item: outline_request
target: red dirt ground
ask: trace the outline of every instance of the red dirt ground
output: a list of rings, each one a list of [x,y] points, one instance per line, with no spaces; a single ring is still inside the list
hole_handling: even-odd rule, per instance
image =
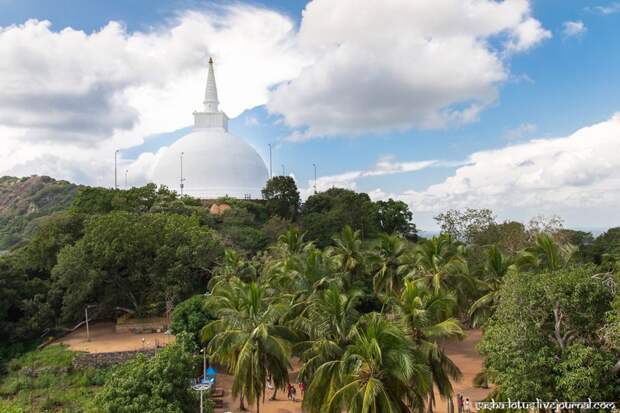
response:
[[[174,342],[174,336],[166,335],[162,333],[144,334],[118,333],[114,332],[114,323],[102,323],[93,324],[90,329],[91,341],[86,341],[86,331],[83,327],[57,341],[66,344],[72,351],[84,351],[94,353],[137,350],[147,348],[155,348],[157,344],[164,345]],[[483,360],[475,349],[475,345],[481,338],[481,330],[467,330],[467,337],[463,340],[444,343],[444,348],[449,356],[461,370],[463,374],[463,379],[453,384],[455,392],[470,398],[473,410],[475,400],[482,400],[491,390],[474,388],[472,382],[476,374],[481,371]],[[278,400],[272,401],[268,400],[272,391],[268,391],[267,400],[261,404],[261,413],[301,413],[301,395],[298,387],[297,402],[286,400],[286,393],[278,392]],[[224,404],[224,409],[216,409],[216,412],[238,412],[239,402],[231,398],[230,391],[232,384],[232,376],[225,374],[217,374],[217,387],[225,389]],[[436,394],[436,403],[435,412],[440,413],[447,413],[447,402],[443,400]],[[290,383],[297,383],[298,361],[293,361],[293,371],[289,372]],[[256,406],[246,406],[249,412],[256,412]]]
[[[449,356],[461,370],[463,374],[463,379],[453,384],[455,393],[459,393],[471,400],[472,412],[474,409],[474,401],[481,400],[486,397],[490,390],[474,388],[472,383],[474,378],[482,369],[483,360],[476,350],[475,345],[481,338],[481,330],[468,330],[466,339],[459,341],[445,343],[444,348]],[[285,393],[278,392],[278,400],[274,401],[267,400],[273,391],[269,390],[265,403],[261,403],[260,413],[301,413],[301,401],[294,402],[287,400]],[[225,388],[224,409],[216,409],[216,412],[239,412],[239,399],[231,399],[230,390],[232,383],[232,377],[224,374],[217,374],[217,387]],[[434,411],[438,413],[447,413],[447,401],[441,400],[438,394],[436,394],[436,405]],[[293,371],[289,373],[290,383],[297,383],[298,363],[294,363]],[[245,405],[249,412],[256,412],[256,406],[250,406]],[[297,397],[301,398],[298,387]],[[455,400],[455,411],[456,409],[456,398]]]
[[[87,341],[86,328],[82,327],[77,330],[58,340],[55,342],[64,344],[74,351],[81,351],[93,353],[101,353],[123,351],[129,351],[155,348],[159,343],[159,346],[164,346],[175,341],[173,336],[162,333],[140,334],[134,334],[129,332],[117,333],[114,328],[115,324],[112,322],[98,322],[90,326],[90,334],[91,342]]]

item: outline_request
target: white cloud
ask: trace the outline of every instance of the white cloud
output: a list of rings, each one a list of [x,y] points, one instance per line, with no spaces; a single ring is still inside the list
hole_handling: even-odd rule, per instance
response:
[[[620,224],[617,208],[620,202],[620,118],[620,112],[608,120],[579,130],[566,137],[551,139],[537,139],[499,149],[476,152],[469,157],[467,164],[456,169],[455,173],[443,182],[433,185],[422,191],[405,191],[399,194],[384,195],[406,200],[414,211],[425,213],[428,217],[448,208],[485,207],[492,208],[503,216],[532,216],[542,213],[562,213],[571,217],[574,225],[590,225],[594,222],[603,222],[607,225]],[[611,211],[615,211],[615,222],[609,219]]]
[[[499,85],[510,77],[505,56],[528,50],[551,36],[532,15],[528,0],[509,0],[501,2],[486,0],[397,0],[377,1],[343,0],[336,2],[325,0],[314,0],[305,7],[299,34],[299,47],[312,63],[304,68],[298,77],[276,88],[268,105],[270,111],[282,114],[286,124],[299,129],[290,135],[289,140],[303,140],[319,136],[345,134],[359,134],[414,127],[435,128],[475,121],[480,111],[497,99]]]
[[[375,176],[390,175],[412,172],[438,165],[440,163],[435,160],[402,162],[398,161],[392,156],[386,156],[379,159],[373,167],[363,170],[348,171],[337,175],[329,175],[318,177],[316,183],[316,187],[317,191],[324,191],[332,187],[346,188],[354,190],[357,189],[357,181],[362,178]],[[312,194],[314,190],[314,180],[309,180],[306,188],[300,190],[303,199]],[[381,195],[375,194],[375,198]]]
[[[614,14],[620,12],[620,2],[614,2],[604,6],[597,6],[592,9],[599,13],[605,15],[609,15]]]
[[[492,208],[501,219],[517,219],[524,222],[537,215],[544,214],[559,214],[566,219],[569,226],[584,228],[593,227],[604,228],[620,224],[620,215],[617,210],[620,200],[620,112],[608,120],[579,130],[566,137],[547,139],[536,139],[494,150],[487,150],[474,153],[464,162],[451,163],[442,161],[399,162],[391,158],[380,159],[372,168],[345,172],[341,174],[321,177],[317,181],[317,190],[322,191],[333,186],[359,190],[362,178],[375,175],[390,174],[419,170],[430,167],[457,166],[454,174],[440,183],[432,185],[422,190],[405,190],[398,192],[389,192],[377,187],[366,191],[373,200],[392,198],[406,201],[413,210],[416,224],[422,229],[437,229],[433,217],[450,208]],[[307,188],[300,191],[305,198],[312,194],[313,181],[308,181]]]
[[[587,31],[585,24],[581,21],[565,21],[562,26],[562,32],[565,37],[570,37],[579,36],[583,34]]]
[[[537,125],[527,122],[523,123],[516,127],[505,131],[502,136],[504,139],[511,140],[519,140],[537,131]]]
[[[45,174],[91,184],[108,185],[112,183],[114,148],[128,148],[141,144],[145,136],[178,129],[192,123],[191,112],[200,107],[206,75],[206,63],[210,55],[214,57],[223,110],[233,117],[250,108],[267,102],[270,87],[298,75],[302,62],[295,45],[295,26],[291,19],[270,9],[238,5],[184,12],[164,25],[145,32],[129,32],[120,24],[111,22],[98,31],[87,33],[69,28],[54,31],[50,22],[31,20],[23,24],[0,28],[0,129],[2,133],[3,149],[0,153],[0,174]],[[138,160],[131,176],[138,177],[137,167],[146,168],[147,160],[156,157],[151,153]]]

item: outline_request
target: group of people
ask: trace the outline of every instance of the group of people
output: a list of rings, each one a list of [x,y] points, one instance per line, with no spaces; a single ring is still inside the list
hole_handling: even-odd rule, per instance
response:
[[[469,398],[464,398],[462,394],[458,393],[457,394],[457,399],[458,413],[471,413],[471,403]]]
[[[297,389],[296,389],[295,385],[289,383],[287,387],[287,396],[288,400],[297,401],[296,397],[297,393]],[[302,398],[302,400],[305,392],[305,385],[303,382],[299,382],[299,387]]]

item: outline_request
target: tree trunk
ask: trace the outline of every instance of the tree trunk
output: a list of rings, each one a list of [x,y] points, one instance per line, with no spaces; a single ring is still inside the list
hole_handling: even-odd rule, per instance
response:
[[[257,395],[256,404],[257,402],[257,413],[260,413],[260,395]]]
[[[246,409],[244,403],[244,399],[243,395],[240,395],[240,401],[239,408],[241,411],[245,411]]]
[[[271,400],[273,401],[277,399],[276,398],[278,388],[274,386],[274,390],[273,394],[270,399]]]
[[[428,405],[427,412],[429,413],[433,413],[434,396],[433,392],[433,388],[431,386],[428,397]]]

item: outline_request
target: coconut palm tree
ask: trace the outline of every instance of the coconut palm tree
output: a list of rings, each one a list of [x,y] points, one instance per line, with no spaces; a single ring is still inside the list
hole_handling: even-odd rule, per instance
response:
[[[359,274],[363,269],[365,261],[365,252],[362,247],[361,231],[357,230],[353,230],[349,225],[345,225],[342,231],[333,237],[334,246],[327,249],[327,253],[334,258],[339,270],[354,276]]]
[[[504,255],[496,245],[492,245],[486,249],[486,259],[482,276],[477,282],[484,293],[470,307],[468,314],[474,327],[481,326],[489,317],[498,303],[500,298],[500,287],[504,277],[511,272],[518,272],[518,267],[512,259]]]
[[[397,235],[381,234],[379,237],[379,241],[371,255],[370,260],[374,268],[373,285],[375,293],[383,292],[387,294],[392,293],[399,290],[402,285],[403,274],[400,270],[404,257],[408,250],[406,241]]]
[[[295,321],[294,326],[306,335],[307,339],[296,344],[294,348],[304,362],[299,374],[300,379],[307,383],[318,367],[327,362],[339,359],[344,352],[346,347],[351,342],[351,334],[356,323],[359,318],[359,314],[356,307],[362,294],[359,290],[351,290],[344,294],[338,285],[333,285],[328,289],[323,291],[309,300],[304,310]]]
[[[525,249],[520,255],[518,259],[518,263],[521,268],[526,270],[533,269],[548,271],[554,271],[562,268],[568,265],[574,258],[578,248],[570,244],[562,245],[555,241],[552,236],[546,233],[541,233],[536,236],[533,245]]]
[[[419,402],[422,395],[428,392],[428,371],[415,347],[398,326],[376,313],[372,313],[362,318],[354,330],[351,342],[346,348],[340,359],[324,363],[316,370],[303,402],[303,407],[305,411],[333,413],[344,411],[351,413],[410,412],[420,407]]]
[[[443,234],[417,245],[413,255],[405,258],[405,268],[409,268],[408,278],[420,280],[437,293],[441,291],[450,291],[455,293],[459,307],[463,306],[467,300],[468,294],[472,289],[474,284],[473,280],[469,275],[469,268],[465,256],[464,246],[455,241],[449,234]]]
[[[400,323],[412,341],[421,351],[430,370],[430,381],[432,385],[427,393],[428,399],[427,406],[428,412],[432,412],[435,403],[433,390],[433,386],[437,388],[442,398],[450,398],[454,394],[450,380],[459,380],[462,375],[457,366],[450,360],[441,347],[440,342],[444,340],[464,337],[464,333],[458,320],[452,316],[456,303],[456,299],[452,294],[430,288],[420,280],[416,281],[408,280],[403,287],[400,297],[393,301],[393,307]]]
[[[232,249],[226,249],[224,252],[224,258],[222,264],[218,266],[209,282],[208,288],[211,290],[215,289],[218,284],[228,282],[231,278],[235,277],[247,282],[255,279],[257,274],[256,269],[238,252]]]
[[[283,388],[288,382],[288,372],[291,349],[292,332],[284,326],[278,324],[278,321],[286,311],[286,306],[280,304],[266,296],[266,290],[255,283],[246,284],[238,280],[232,280],[227,286],[223,285],[213,291],[208,303],[218,318],[204,326],[202,333],[203,340],[209,342],[207,349],[210,359],[225,365],[233,376],[232,395],[240,398],[240,409],[244,409],[244,399],[252,404],[257,402],[257,412],[260,412],[260,400],[265,394],[266,380],[270,377],[276,388]]]

